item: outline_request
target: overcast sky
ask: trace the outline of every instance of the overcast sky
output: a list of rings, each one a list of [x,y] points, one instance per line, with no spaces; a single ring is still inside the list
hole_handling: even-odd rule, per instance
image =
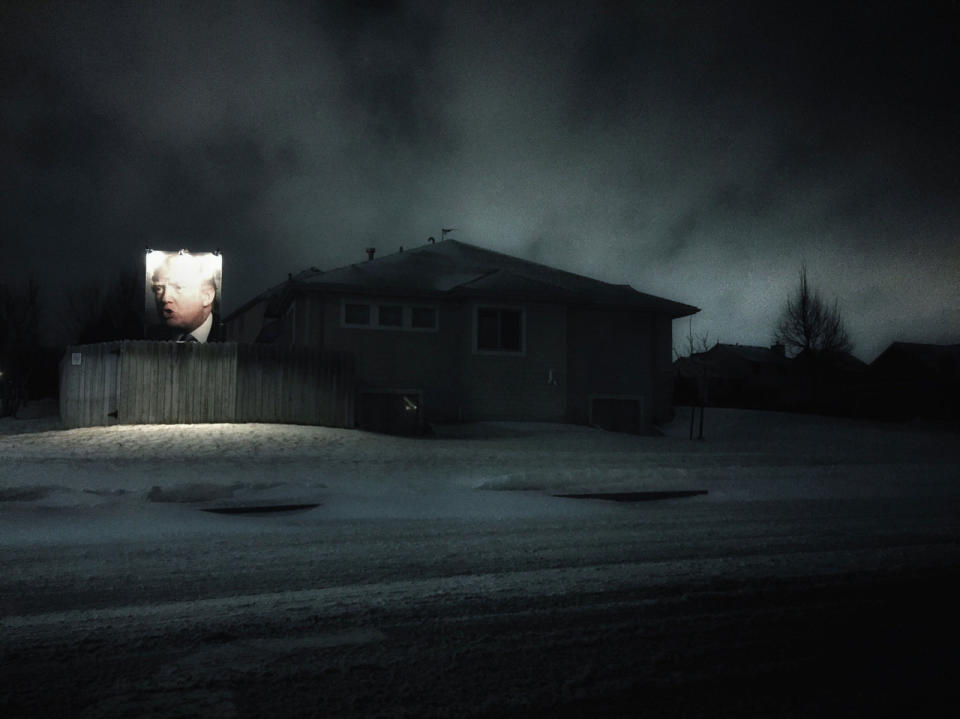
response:
[[[502,3],[493,11],[485,3],[357,2],[54,3],[0,1],[0,161],[2,165],[0,283],[44,276],[55,287],[95,281],[142,262],[144,248],[224,251],[224,304],[227,312],[263,289],[310,265],[326,269],[365,259],[364,248],[374,245],[381,254],[422,244],[443,227],[458,227],[451,237],[699,306],[692,330],[727,343],[769,344],[778,312],[806,261],[812,283],[841,305],[859,357],[869,361],[892,340],[960,342],[960,6],[957,0],[861,4],[816,10],[817,3]]]

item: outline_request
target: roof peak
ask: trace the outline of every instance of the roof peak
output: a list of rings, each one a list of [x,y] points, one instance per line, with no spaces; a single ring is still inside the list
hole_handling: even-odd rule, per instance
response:
[[[687,316],[698,311],[696,307],[640,292],[625,284],[614,284],[452,238],[445,238],[400,251],[367,259],[303,278],[296,286],[306,290],[399,296],[464,298],[512,298],[518,301],[538,301],[574,305],[631,308],[663,313],[673,317]]]

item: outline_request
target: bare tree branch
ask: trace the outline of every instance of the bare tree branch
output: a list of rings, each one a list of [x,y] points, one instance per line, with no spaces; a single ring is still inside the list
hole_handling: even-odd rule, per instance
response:
[[[36,352],[39,341],[39,325],[41,317],[39,282],[31,278],[21,290],[0,284],[0,416],[14,415],[21,403],[27,400],[29,383],[36,363]]]
[[[31,277],[21,291],[0,284],[0,348],[27,345],[33,346],[38,343],[40,314],[40,290],[39,283]]]
[[[692,328],[692,320],[688,326],[688,333],[684,344],[679,351],[675,345],[673,349],[675,359],[679,359],[683,357],[691,357],[695,354],[705,352],[710,350],[709,331],[702,334],[694,335]]]
[[[142,336],[143,285],[140,275],[130,270],[117,275],[112,283],[104,289],[104,284],[95,284],[72,287],[68,291],[68,310],[61,315],[61,323],[71,343],[90,343],[124,339],[136,339]]]
[[[852,349],[852,343],[847,332],[838,303],[835,300],[832,306],[827,304],[816,290],[811,289],[808,281],[806,264],[800,270],[800,282],[793,296],[789,298],[776,327],[774,338],[776,343],[784,345],[786,349],[794,354],[803,353],[814,355],[849,353]]]

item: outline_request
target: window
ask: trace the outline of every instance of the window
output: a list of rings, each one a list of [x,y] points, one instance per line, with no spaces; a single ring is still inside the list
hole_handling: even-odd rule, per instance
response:
[[[523,334],[523,313],[521,309],[509,308],[478,307],[476,314],[476,350],[484,352],[509,352],[520,353],[524,351]]]
[[[411,307],[411,327],[419,329],[436,329],[436,309],[432,307]]]
[[[378,309],[378,322],[379,326],[399,327],[403,327],[403,307],[399,305],[380,305]]]
[[[365,304],[346,304],[344,307],[344,323],[350,325],[370,325],[370,306]]]
[[[360,300],[349,301],[341,300],[341,327],[425,332],[436,332],[438,325],[438,314],[436,306],[394,304]]]

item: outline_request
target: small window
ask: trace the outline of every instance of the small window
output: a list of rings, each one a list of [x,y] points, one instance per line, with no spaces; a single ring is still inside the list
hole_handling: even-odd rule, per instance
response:
[[[480,307],[477,311],[477,327],[476,346],[479,351],[523,352],[522,310],[516,309],[490,308]]]
[[[477,319],[477,348],[481,350],[495,350],[500,349],[499,344],[499,314],[498,310],[482,308],[478,310]]]
[[[381,305],[376,301],[366,301],[355,299],[351,301],[342,301],[340,320],[341,326],[356,329],[427,332],[437,331],[438,312],[435,306],[401,304],[387,300]]]
[[[421,329],[432,329],[436,328],[436,309],[432,307],[411,307],[411,327]]]
[[[345,324],[360,325],[370,325],[370,306],[365,304],[346,304],[344,310],[344,320]]]
[[[380,326],[399,327],[403,326],[403,307],[399,305],[380,305],[378,309],[378,323]]]
[[[510,351],[521,351],[522,347],[521,326],[521,314],[519,310],[500,310],[500,349]]]

